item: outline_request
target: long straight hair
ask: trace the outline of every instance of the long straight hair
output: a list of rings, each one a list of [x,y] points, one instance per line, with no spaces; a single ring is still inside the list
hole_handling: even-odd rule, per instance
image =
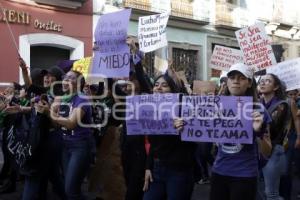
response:
[[[273,78],[274,82],[274,86],[279,88],[276,90],[275,91],[275,96],[280,99],[282,100],[286,99],[285,88],[284,84],[283,84],[279,78],[279,77],[274,74],[270,73],[269,73],[265,75],[269,75]]]

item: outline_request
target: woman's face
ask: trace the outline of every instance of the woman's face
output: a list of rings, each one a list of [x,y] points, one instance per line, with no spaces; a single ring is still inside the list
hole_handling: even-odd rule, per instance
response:
[[[171,91],[171,89],[168,84],[163,77],[161,77],[155,82],[153,90],[154,93],[170,93]]]
[[[246,77],[241,73],[239,72],[233,72],[228,76],[227,85],[228,89],[231,95],[237,96],[241,96],[245,95],[246,92],[248,88],[252,88],[251,87],[252,82]]]
[[[63,92],[72,92],[77,89],[77,77],[76,73],[75,73],[71,71],[69,71],[63,78],[62,86]]]
[[[56,77],[48,73],[49,74],[46,74],[43,78],[43,86],[46,88],[50,87],[52,83],[56,81]]]
[[[275,93],[275,92],[278,88],[278,86],[275,86],[275,82],[273,77],[272,76],[267,74],[267,75],[262,76],[258,83],[259,83],[259,89],[261,94],[270,94]]]
[[[288,97],[292,99],[297,99],[298,95],[298,90],[291,90],[293,91],[288,91],[287,94]]]

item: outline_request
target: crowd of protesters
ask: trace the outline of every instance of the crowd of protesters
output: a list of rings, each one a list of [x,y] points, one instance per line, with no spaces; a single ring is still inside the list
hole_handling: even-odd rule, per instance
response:
[[[4,165],[0,174],[0,193],[15,192],[17,180],[24,179],[24,189],[21,199],[26,200],[47,199],[48,181],[52,186],[53,190],[59,199],[85,199],[82,189],[84,181],[88,182],[89,190],[96,193],[96,199],[109,200],[119,199],[132,200],[189,200],[192,196],[194,184],[211,184],[210,200],[254,200],[261,194],[261,198],[269,200],[291,199],[292,180],[300,166],[299,152],[300,142],[300,103],[298,90],[286,91],[284,81],[273,74],[255,76],[252,68],[242,63],[233,64],[226,76],[222,75],[216,95],[235,96],[251,96],[255,103],[253,107],[253,144],[201,143],[181,141],[180,134],[185,128],[183,118],[174,118],[174,125],[179,135],[127,135],[124,104],[120,104],[123,110],[118,108],[117,103],[125,101],[127,95],[177,93],[191,96],[190,89],[177,75],[171,65],[165,73],[150,78],[144,71],[143,56],[134,43],[129,37],[128,42],[131,49],[130,77],[124,80],[108,78],[96,84],[87,84],[81,73],[72,70],[72,64],[63,68],[56,66],[45,70],[35,69],[28,73],[28,65],[19,57],[25,85],[14,83],[0,94],[0,120],[1,146],[4,157]],[[112,146],[120,151],[119,159],[111,160],[116,153],[112,153]],[[264,189],[259,192],[261,183]],[[118,143],[114,143],[117,137]]]

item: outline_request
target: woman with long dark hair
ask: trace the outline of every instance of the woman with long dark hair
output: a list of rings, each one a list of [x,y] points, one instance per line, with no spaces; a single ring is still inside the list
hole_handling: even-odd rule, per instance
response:
[[[180,135],[164,135],[162,136],[154,135],[148,137],[150,144],[150,151],[147,159],[144,189],[145,193],[144,196],[144,200],[186,200],[190,199],[194,183],[193,174],[195,144],[188,142],[181,141]],[[179,78],[178,80],[173,70],[168,70],[165,74],[157,77],[153,88],[153,93],[181,93],[186,92]]]
[[[256,194],[258,170],[258,147],[256,142],[257,136],[262,135],[262,139],[258,139],[263,146],[268,145],[264,139],[269,136],[267,136],[265,128],[266,127],[265,123],[267,119],[264,114],[264,109],[257,110],[254,105],[253,118],[253,144],[230,144],[224,143],[218,144],[218,151],[212,170],[210,198],[212,200],[238,200],[242,199],[247,200],[256,200]],[[253,97],[253,102],[257,101],[255,80],[253,78],[253,72],[250,66],[240,63],[232,65],[227,75],[228,78],[227,83],[227,88],[224,95],[231,96],[249,96]]]
[[[262,102],[268,111],[272,118],[272,122],[270,126],[270,136],[273,148],[272,149],[272,153],[266,165],[262,169],[264,177],[265,187],[265,192],[267,200],[278,200],[283,199],[279,195],[280,176],[284,174],[286,170],[286,158],[283,145],[285,139],[286,139],[288,131],[287,128],[291,118],[290,109],[289,104],[284,100],[286,99],[285,90],[284,86],[276,75],[272,74],[266,74],[260,79],[259,84],[259,89],[262,95]]]

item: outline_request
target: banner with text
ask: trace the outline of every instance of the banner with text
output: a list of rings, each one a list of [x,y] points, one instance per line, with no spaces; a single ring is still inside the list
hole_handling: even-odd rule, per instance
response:
[[[168,44],[166,33],[166,29],[169,16],[168,12],[160,14],[147,16],[143,17],[139,17],[138,33],[139,45],[140,50],[146,53],[167,46]]]
[[[106,14],[101,16],[97,24],[95,32],[95,36],[96,44],[99,48],[95,51],[92,70],[91,71],[92,74],[110,78],[119,77],[128,77],[130,68],[130,50],[126,42],[128,25],[131,12],[131,9],[125,9],[125,10],[117,12]]]
[[[265,31],[265,27],[263,23],[258,23],[256,24],[239,30],[235,32],[239,45],[243,53],[244,61],[244,63],[255,68],[255,71],[260,71],[265,69],[269,66],[275,65],[276,64],[276,60],[269,40],[267,35]]]
[[[297,59],[289,60],[285,61],[271,67],[267,68],[267,73],[271,73],[276,75],[280,78],[279,79],[285,82],[288,91],[289,90],[300,89],[300,58],[295,58]]]
[[[176,135],[178,134],[174,126],[173,119],[179,116],[179,94],[173,94],[170,93],[166,94],[160,94],[144,95],[130,96],[126,97],[126,117],[127,135]]]
[[[180,138],[184,141],[209,142],[226,143],[230,143],[253,144],[253,139],[252,114],[253,108],[252,97],[224,96],[183,96],[181,115],[184,121],[185,126]]]
[[[226,47],[217,45],[215,45],[210,61],[210,67],[214,69],[226,71],[229,71],[230,66],[237,63],[244,63],[243,59],[243,55],[241,51],[236,49]]]

